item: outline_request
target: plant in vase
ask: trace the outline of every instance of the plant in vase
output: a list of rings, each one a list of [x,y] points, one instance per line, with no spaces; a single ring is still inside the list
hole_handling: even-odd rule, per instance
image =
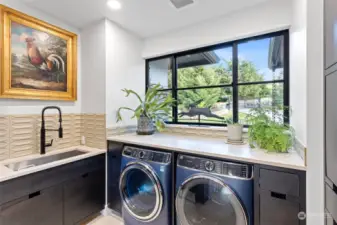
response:
[[[225,122],[227,123],[228,137],[228,142],[241,142],[243,141],[243,137],[242,133],[243,129],[243,125],[239,123],[234,123],[232,119],[229,119]]]
[[[132,90],[128,89],[121,90],[126,93],[126,97],[129,97],[131,93],[136,96],[140,103],[138,107],[134,109],[127,107],[120,107],[117,111],[117,122],[122,121],[121,110],[128,110],[134,112],[132,118],[137,118],[137,134],[142,135],[152,135],[155,131],[155,126],[159,132],[165,128],[165,119],[169,118],[172,107],[175,101],[171,96],[166,94],[165,92],[161,92],[161,86],[158,84],[150,87],[147,91],[144,98],[142,99],[139,94]]]
[[[286,153],[293,145],[295,133],[294,129],[288,124],[284,123],[283,113],[285,108],[283,107],[266,107],[264,108],[257,108],[251,109],[246,119],[249,125],[248,133],[249,139],[249,143],[252,148],[258,147],[259,148],[264,149],[269,152],[279,152]]]

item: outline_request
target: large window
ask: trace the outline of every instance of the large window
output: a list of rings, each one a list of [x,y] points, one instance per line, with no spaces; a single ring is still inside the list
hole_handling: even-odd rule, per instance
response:
[[[250,38],[217,45],[147,60],[146,65],[147,76],[146,83],[147,89],[151,85],[160,83],[163,88],[162,91],[172,95],[177,100],[177,104],[172,109],[172,118],[168,122],[182,124],[223,125],[230,121],[246,124],[245,118],[251,108],[278,106],[289,106],[289,81],[288,66],[289,42],[288,31],[283,31],[256,37]],[[283,110],[284,121],[289,122],[288,110]]]

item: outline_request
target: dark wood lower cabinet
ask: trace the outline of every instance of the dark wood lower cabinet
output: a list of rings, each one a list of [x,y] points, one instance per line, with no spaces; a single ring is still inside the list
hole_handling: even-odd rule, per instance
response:
[[[300,206],[298,202],[294,201],[290,201],[284,198],[284,196],[274,193],[270,191],[260,190],[260,225],[299,225],[301,221],[297,218],[300,211]]]
[[[38,192],[37,192],[9,202],[1,206],[0,207],[0,225],[61,225],[63,222],[63,209],[62,186],[57,186]]]
[[[102,155],[94,157],[44,171],[6,182],[0,184],[0,194],[9,193],[4,197],[0,198],[0,225],[71,225],[80,224],[89,217],[99,212],[104,208],[105,200],[105,155]],[[36,187],[44,187],[40,190],[36,190]],[[53,173],[53,177],[47,176]]]
[[[254,165],[254,180],[255,184],[254,189],[254,201],[255,221],[254,225],[306,225],[306,214],[305,216],[306,208],[306,172],[294,170],[261,165]]]
[[[82,220],[102,210],[105,202],[105,186],[101,184],[105,181],[104,170],[99,170],[91,173],[84,174],[78,178],[65,183],[64,186],[64,224],[69,225],[80,224]]]

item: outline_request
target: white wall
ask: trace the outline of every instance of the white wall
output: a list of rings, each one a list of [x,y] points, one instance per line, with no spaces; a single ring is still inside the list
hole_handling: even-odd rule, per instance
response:
[[[163,58],[165,59],[161,59],[151,62],[149,66],[149,72],[151,84],[162,84],[160,85],[164,88],[168,88],[169,83],[168,80],[171,64],[171,60],[167,58]]]
[[[323,61],[324,57],[323,50],[323,0],[307,0],[307,67],[307,151],[307,210],[308,216],[307,225],[323,225],[324,218],[323,214],[324,206],[324,162],[324,94],[324,77],[323,73],[324,69]]]
[[[307,15],[306,0],[297,0],[293,2],[292,25],[290,31],[290,100],[290,104],[292,107],[291,124],[295,129],[297,138],[305,147],[307,143],[307,136],[306,129],[307,131],[306,121],[307,117],[306,113],[307,101],[307,91],[306,87],[307,75],[307,37],[306,39],[307,31],[307,22],[306,17]]]
[[[21,3],[17,0],[0,0],[0,3],[7,6],[35,17],[44,21],[60,27],[64,29],[68,30],[74,33],[78,34],[78,90],[78,100],[75,102],[51,101],[22,100],[4,99],[0,99],[0,114],[39,114],[44,106],[52,105],[56,105],[60,106],[64,113],[79,113],[81,110],[81,102],[82,98],[81,94],[81,80],[82,76],[81,71],[81,47],[80,43],[81,39],[79,34],[79,30],[64,23],[52,17],[37,10],[27,6]]]
[[[119,107],[124,106],[134,108],[138,106],[138,102],[136,98],[132,96],[128,98],[125,98],[125,94],[120,90],[124,88],[132,89],[139,93],[145,93],[145,61],[141,58],[141,53],[143,46],[143,41],[120,27],[114,23],[106,19],[106,111],[107,117],[106,119],[107,127],[116,126],[116,112]],[[123,110],[124,121],[119,125],[132,125],[136,124],[136,121],[129,118],[131,114]]]
[[[105,87],[106,83],[106,43],[105,20],[101,20],[101,21],[86,28],[81,31],[82,57],[82,76],[83,74],[82,83],[82,96],[83,100],[82,105],[82,113],[101,113],[105,114],[105,109],[106,91]]]
[[[240,11],[234,12],[228,15],[208,21],[204,22],[165,34],[145,39],[145,44],[142,55],[145,58],[151,58],[153,57],[181,51],[205,46],[229,41],[284,29],[289,28],[291,21],[291,0],[284,0],[280,1],[272,1],[254,6]]]

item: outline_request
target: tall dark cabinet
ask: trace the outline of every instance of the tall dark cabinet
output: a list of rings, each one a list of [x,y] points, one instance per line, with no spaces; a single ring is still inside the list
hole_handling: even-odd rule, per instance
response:
[[[324,32],[325,44],[325,57],[324,61],[325,69],[325,207],[326,213],[330,214],[332,218],[328,217],[327,216],[325,224],[328,225],[337,225],[337,100],[336,102],[337,96],[337,0],[325,0],[324,26],[325,28]]]

